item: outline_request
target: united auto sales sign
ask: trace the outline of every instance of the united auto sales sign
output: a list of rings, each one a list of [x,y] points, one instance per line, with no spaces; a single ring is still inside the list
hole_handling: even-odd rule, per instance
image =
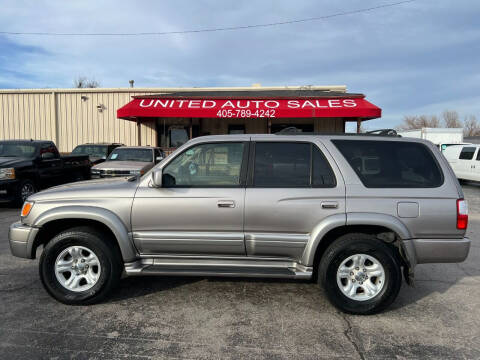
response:
[[[270,118],[303,117],[324,117],[379,116],[380,109],[360,97],[358,98],[331,98],[297,99],[200,99],[156,98],[136,98],[118,111],[118,117],[128,118],[133,117],[192,117],[215,118]],[[360,114],[367,112],[367,116]]]

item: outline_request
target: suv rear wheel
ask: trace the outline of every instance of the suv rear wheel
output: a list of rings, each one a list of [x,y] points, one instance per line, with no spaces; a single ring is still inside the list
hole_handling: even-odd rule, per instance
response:
[[[62,232],[55,236],[45,247],[40,259],[39,268],[41,281],[45,288],[54,298],[63,303],[72,305],[81,304],[91,304],[101,301],[119,281],[121,274],[121,260],[119,252],[115,247],[110,246],[106,235],[89,227],[75,227]]]
[[[318,278],[325,289],[329,300],[337,307],[343,311],[354,314],[371,314],[383,310],[393,302],[399,293],[402,279],[400,266],[394,254],[395,250],[374,236],[360,233],[344,234],[328,247],[320,263]]]

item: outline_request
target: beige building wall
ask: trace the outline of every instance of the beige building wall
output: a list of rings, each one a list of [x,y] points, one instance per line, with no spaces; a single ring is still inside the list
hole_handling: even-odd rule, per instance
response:
[[[154,94],[179,91],[189,91],[222,90],[227,91],[297,89],[303,87],[263,87],[259,88],[245,87],[231,88],[122,88],[108,89],[104,88],[92,89],[30,89],[0,90],[0,140],[9,139],[35,139],[54,140],[61,152],[70,152],[76,145],[88,142],[117,142],[129,145],[137,145],[137,126],[135,122],[117,119],[116,114],[117,109],[125,105],[136,95]],[[141,123],[141,145],[156,145],[155,121]],[[224,119],[205,119],[204,127],[212,129],[212,133],[226,133],[229,123]],[[315,130],[320,130],[329,123],[328,127],[331,132],[332,126],[338,131],[343,131],[343,121],[339,119],[315,119]],[[246,121],[247,133],[266,132],[266,121],[261,121],[250,119]],[[309,89],[346,92],[346,86],[314,86]],[[230,123],[235,123],[234,119]]]

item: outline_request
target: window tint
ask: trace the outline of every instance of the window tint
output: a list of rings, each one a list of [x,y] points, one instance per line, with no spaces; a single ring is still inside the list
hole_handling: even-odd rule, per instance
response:
[[[151,149],[133,148],[117,148],[111,153],[107,159],[107,161],[128,161],[149,162],[154,162],[153,156],[153,152]]]
[[[289,143],[283,142],[279,143],[257,142],[255,149],[254,180],[253,185],[259,187],[307,187],[312,186],[327,187],[331,187],[335,186],[335,178],[331,168],[323,155],[317,147],[312,144],[306,143]]]
[[[476,158],[476,160],[480,160],[480,151],[478,151]]]
[[[210,144],[203,144],[192,147],[188,149],[175,158],[164,170],[164,183],[166,187],[182,186],[187,187],[220,186],[239,186],[244,147],[244,143],[214,143]]]
[[[460,154],[459,159],[462,159],[469,160],[473,159],[474,154],[476,149],[476,147],[463,147]]]
[[[436,160],[431,152],[425,145],[417,143],[393,141],[336,140],[331,140],[340,151],[358,175],[365,186],[375,188],[414,188],[437,187],[443,183],[443,175]]]
[[[25,145],[25,143],[5,142],[0,142],[0,157],[23,157],[30,158],[34,156],[36,151],[35,145]]]
[[[94,157],[98,157],[100,158],[108,155],[107,152],[107,146],[95,145],[79,145],[72,151],[72,155],[88,155]]]
[[[328,162],[321,151],[320,151],[316,145],[312,145],[313,153],[312,179],[312,185],[318,187],[336,187],[336,180],[332,170]]]

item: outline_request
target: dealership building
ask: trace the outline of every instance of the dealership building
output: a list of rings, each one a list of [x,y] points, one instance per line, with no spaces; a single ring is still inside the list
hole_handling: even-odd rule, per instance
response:
[[[205,135],[252,133],[275,133],[287,128],[296,132],[343,133],[347,122],[355,122],[358,130],[363,121],[380,117],[381,109],[367,101],[363,94],[348,93],[345,86],[301,86],[269,87],[254,86],[250,87],[215,88],[119,88],[71,89],[0,89],[0,139],[37,139],[54,140],[61,152],[70,152],[76,145],[85,143],[114,142],[130,145],[149,145],[161,147],[168,152],[194,137]]]

